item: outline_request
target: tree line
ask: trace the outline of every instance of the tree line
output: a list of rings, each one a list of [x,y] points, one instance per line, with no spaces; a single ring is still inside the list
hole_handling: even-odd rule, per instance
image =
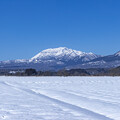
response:
[[[15,76],[120,76],[120,67],[115,67],[117,68],[109,68],[111,69],[105,68],[97,68],[81,69],[72,69],[68,70],[64,69],[57,71],[38,71],[32,68],[23,70],[3,70],[5,71],[1,70],[3,71],[0,70],[0,75]]]

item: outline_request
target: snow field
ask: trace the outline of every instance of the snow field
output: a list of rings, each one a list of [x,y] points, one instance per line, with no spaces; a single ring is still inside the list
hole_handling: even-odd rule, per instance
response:
[[[120,120],[120,77],[0,77],[0,89],[1,87],[0,94],[0,120]]]

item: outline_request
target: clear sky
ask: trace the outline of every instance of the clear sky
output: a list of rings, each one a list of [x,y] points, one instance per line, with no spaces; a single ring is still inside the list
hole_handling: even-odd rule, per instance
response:
[[[17,59],[28,59],[30,58],[39,52],[44,49],[50,48],[61,47],[66,47],[86,52],[92,52],[96,54],[107,55],[112,54],[120,50],[120,0],[0,0],[0,60]]]

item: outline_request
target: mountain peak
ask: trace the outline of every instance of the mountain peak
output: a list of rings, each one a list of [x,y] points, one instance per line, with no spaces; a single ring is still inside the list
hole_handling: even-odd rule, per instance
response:
[[[49,48],[45,50],[41,51],[44,52],[56,52],[66,50],[66,51],[69,50],[67,47],[60,47],[56,48]]]

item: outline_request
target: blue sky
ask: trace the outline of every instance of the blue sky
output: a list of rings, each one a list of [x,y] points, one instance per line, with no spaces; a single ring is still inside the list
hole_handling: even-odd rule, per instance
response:
[[[92,52],[98,54],[107,55],[112,54],[120,50],[120,0],[0,0],[0,60],[17,59],[22,58],[26,59],[30,58],[39,52],[44,49],[50,48],[61,47],[66,47],[87,52]]]

